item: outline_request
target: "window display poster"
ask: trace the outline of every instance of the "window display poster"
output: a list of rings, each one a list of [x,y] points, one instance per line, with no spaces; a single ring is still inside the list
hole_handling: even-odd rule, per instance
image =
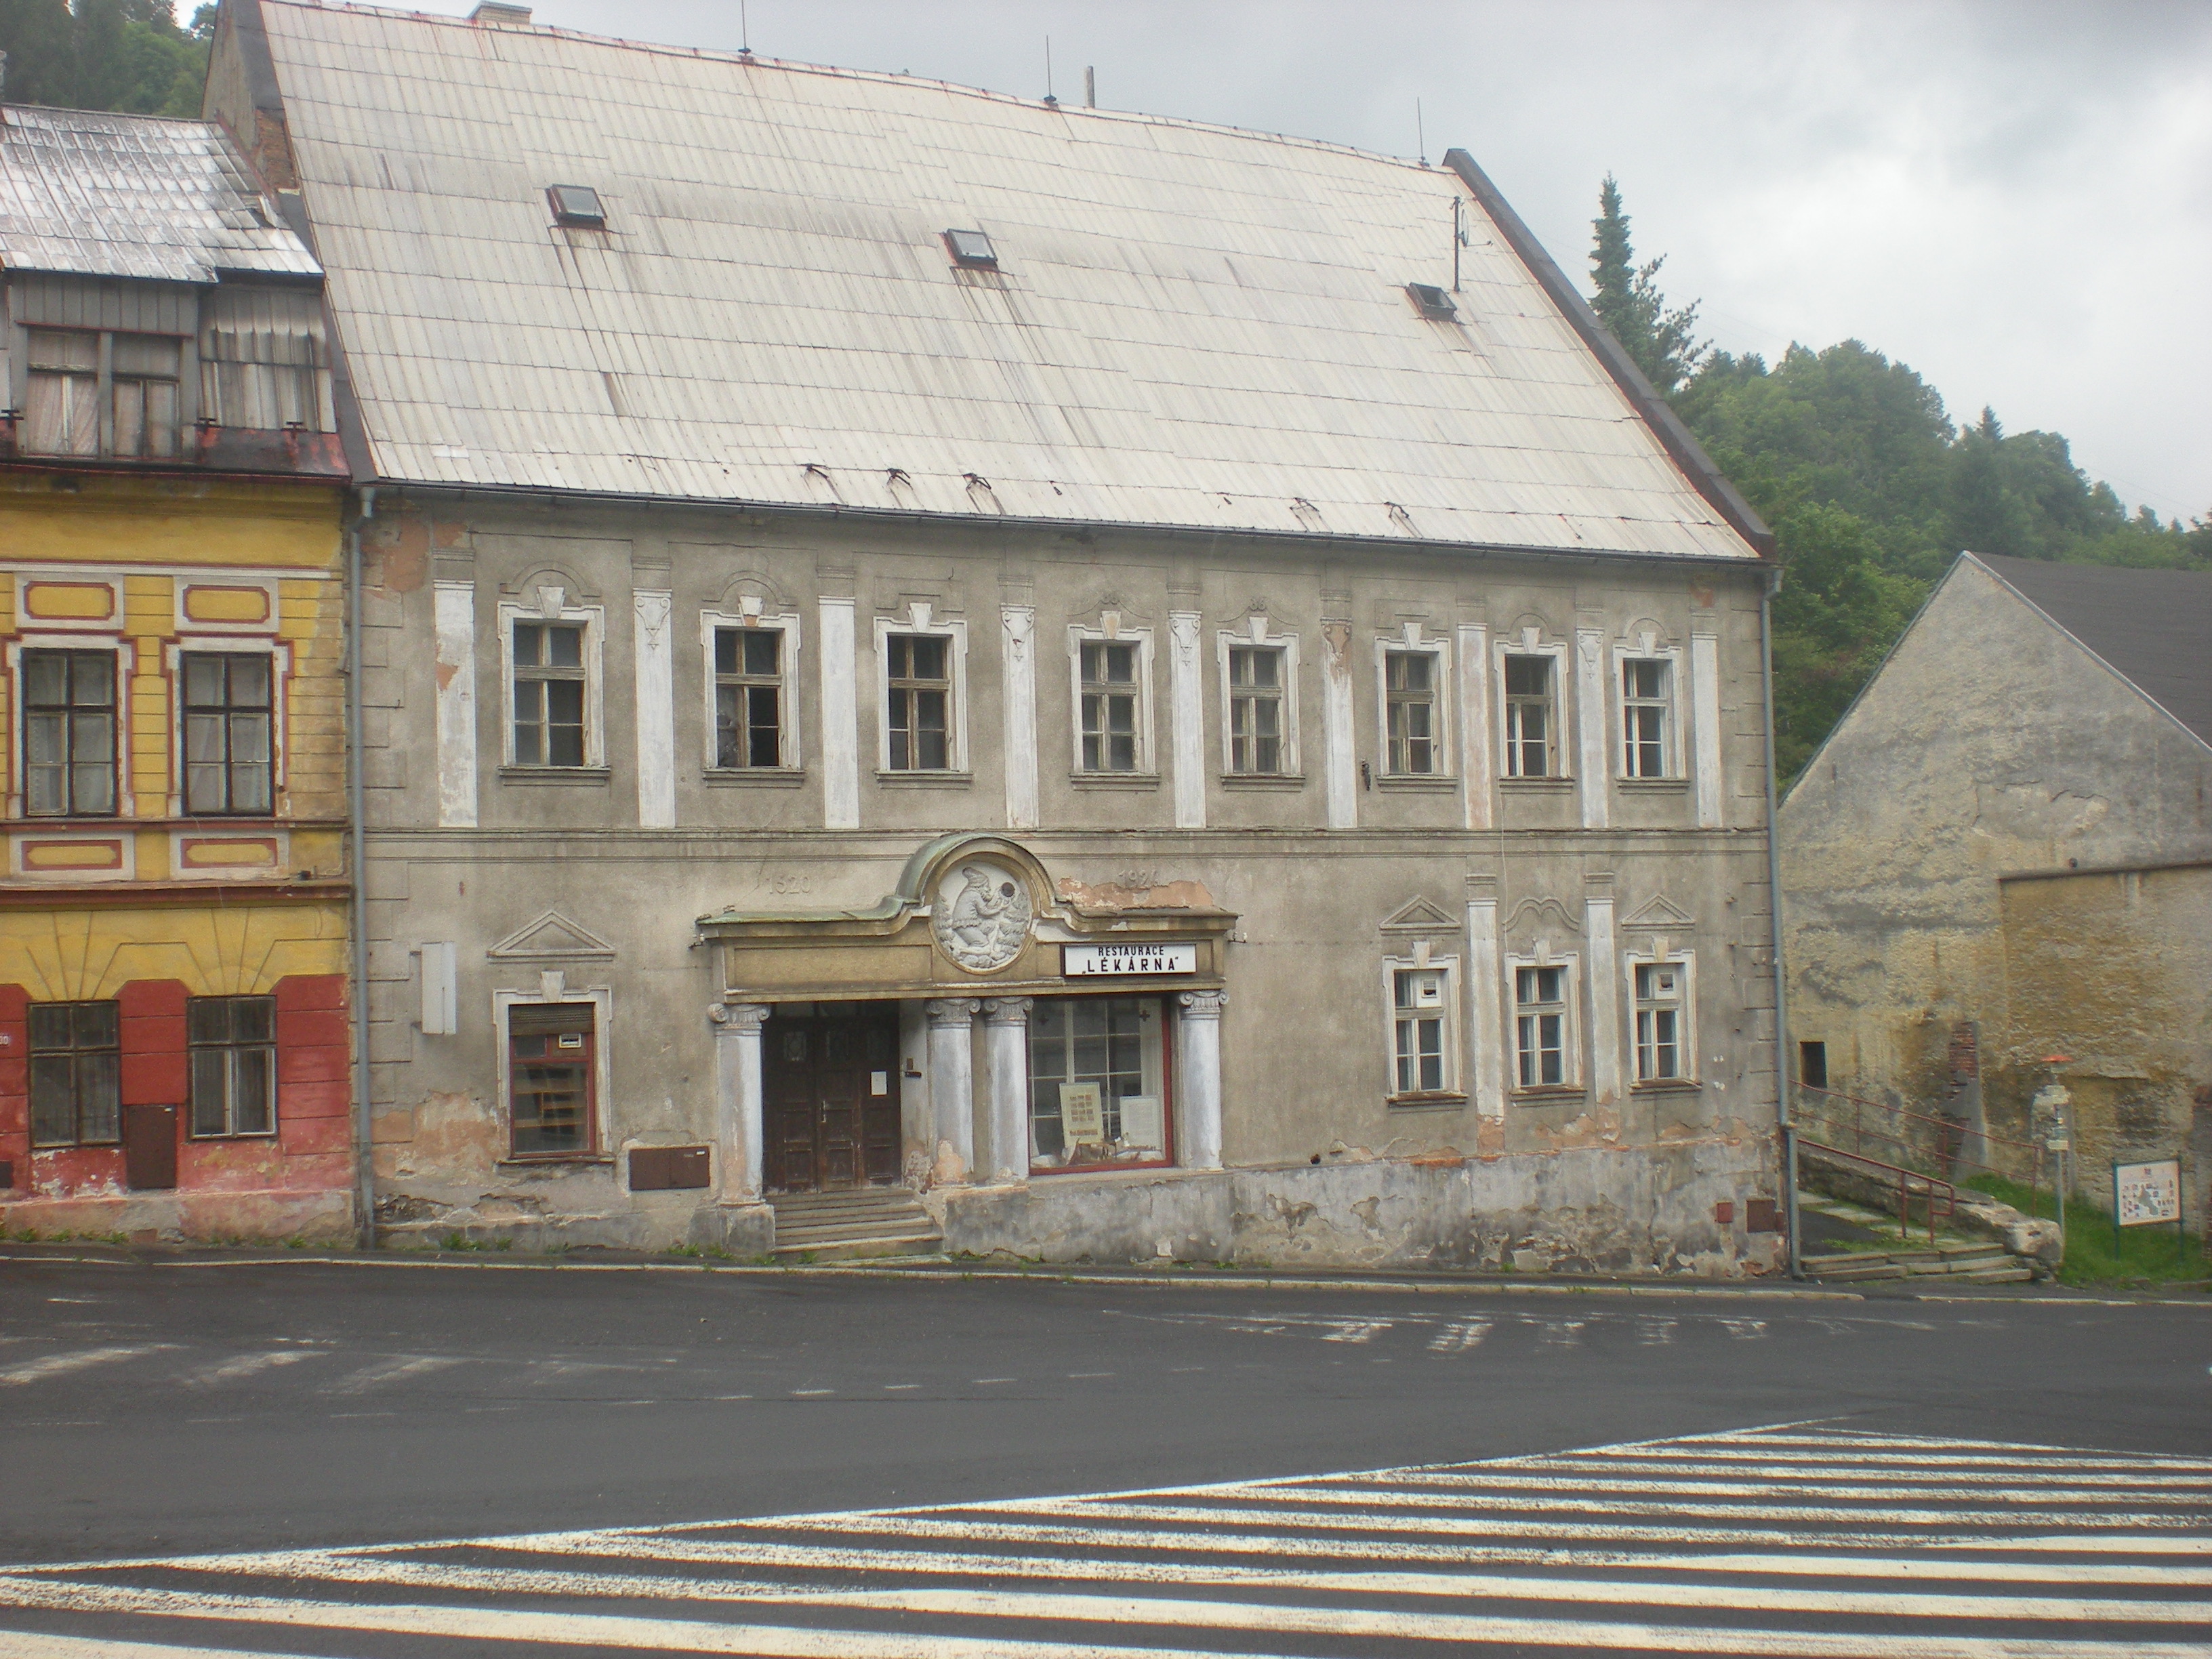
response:
[[[1097,1082],[1069,1083],[1060,1085],[1060,1103],[1063,1131],[1067,1145],[1097,1144],[1104,1140],[1104,1122],[1101,1086]]]
[[[1157,1096],[1130,1095],[1121,1098],[1121,1143],[1125,1148],[1143,1149],[1157,1152],[1164,1150],[1164,1121],[1161,1099]]]

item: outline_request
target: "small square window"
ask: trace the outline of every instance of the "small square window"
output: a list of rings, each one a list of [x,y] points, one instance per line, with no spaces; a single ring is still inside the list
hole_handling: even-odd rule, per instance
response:
[[[1423,283],[1409,283],[1406,289],[1423,317],[1430,319],[1451,320],[1456,318],[1456,306],[1449,292],[1438,286]]]
[[[994,245],[987,234],[978,230],[948,229],[944,234],[945,240],[954,260],[959,265],[974,268],[996,269],[999,262]]]
[[[556,185],[548,188],[547,196],[556,221],[559,224],[590,228],[604,228],[606,221],[605,212],[599,194],[592,187],[572,185]]]

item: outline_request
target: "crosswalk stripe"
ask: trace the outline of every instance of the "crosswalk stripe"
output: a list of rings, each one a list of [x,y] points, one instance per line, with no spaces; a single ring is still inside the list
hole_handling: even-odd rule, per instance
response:
[[[25,1385],[100,1365],[115,1363],[156,1352],[171,1345],[153,1344],[123,1346],[109,1346],[48,1356],[0,1370],[0,1385]]]
[[[301,1551],[0,1570],[0,1606],[99,1621],[159,1659],[228,1641],[401,1641],[428,1659],[453,1659],[481,1645],[753,1655],[767,1659],[1159,1659],[1231,1651],[1273,1659],[1489,1650],[1654,1652],[1787,1659],[2212,1659],[2212,1496],[2193,1461],[1784,1426],[1492,1461],[1154,1490]]]

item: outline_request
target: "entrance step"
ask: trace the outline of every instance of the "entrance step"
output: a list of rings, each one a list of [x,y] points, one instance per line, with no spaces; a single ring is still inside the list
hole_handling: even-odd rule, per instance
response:
[[[902,1188],[871,1188],[834,1192],[770,1195],[769,1201],[775,1213],[775,1255],[783,1261],[835,1261],[884,1256],[933,1254],[942,1250],[942,1235],[935,1222],[911,1190]]]
[[[1887,1251],[1856,1251],[1804,1256],[1802,1262],[1808,1274],[1826,1283],[1840,1283],[1932,1277],[1949,1282],[1984,1284],[2029,1282],[2035,1275],[2000,1244],[1960,1243],[1917,1248],[1904,1247]]]

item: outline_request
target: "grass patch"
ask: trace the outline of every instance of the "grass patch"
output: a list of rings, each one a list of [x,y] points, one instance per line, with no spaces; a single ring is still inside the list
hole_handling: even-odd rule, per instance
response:
[[[2178,1243],[2172,1228],[2165,1226],[2123,1229],[2116,1254],[2112,1212],[2080,1198],[2069,1196],[2066,1206],[2066,1251],[2058,1277],[2061,1283],[2075,1285],[2202,1281],[2212,1276],[2212,1265],[2206,1261],[2201,1233],[2185,1233]],[[2039,1215],[2051,1219],[2052,1197],[1993,1173],[1975,1176],[1962,1184],[2030,1214],[2030,1200],[2040,1200]]]

